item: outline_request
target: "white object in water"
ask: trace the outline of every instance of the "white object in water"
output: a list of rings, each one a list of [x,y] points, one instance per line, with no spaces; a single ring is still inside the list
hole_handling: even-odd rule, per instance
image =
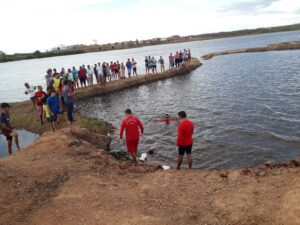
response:
[[[169,170],[170,168],[170,166],[163,166],[161,167],[165,170]]]
[[[140,158],[138,159],[143,162],[145,161],[147,157],[147,153],[142,153]]]

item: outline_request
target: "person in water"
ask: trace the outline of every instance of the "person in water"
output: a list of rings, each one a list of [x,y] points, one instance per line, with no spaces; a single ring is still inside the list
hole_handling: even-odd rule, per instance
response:
[[[120,134],[120,140],[122,140],[123,138],[124,129],[126,132],[126,140],[127,150],[131,155],[133,160],[137,165],[137,154],[140,135],[140,134],[143,135],[144,133],[144,127],[142,123],[139,118],[135,117],[132,115],[132,111],[128,108],[125,112],[125,114],[126,118],[122,121],[121,125]]]
[[[166,124],[167,125],[168,125],[172,122],[177,122],[179,121],[171,118],[170,119],[170,115],[169,114],[165,114],[163,118],[162,119],[154,120],[154,122],[161,122]]]
[[[181,166],[185,152],[187,154],[188,164],[190,170],[192,167],[192,152],[193,138],[194,126],[193,122],[187,119],[187,116],[185,111],[180,111],[178,114],[180,122],[178,129],[177,144],[176,144],[178,148],[178,160],[177,169],[179,170]]]
[[[9,116],[10,110],[10,105],[7,103],[2,103],[1,106],[2,111],[0,116],[1,128],[1,133],[6,137],[8,145],[8,154],[11,155],[12,155],[12,142],[14,138],[14,140],[18,151],[22,150],[21,149],[19,145],[18,134],[15,132],[14,132],[10,122],[10,114]]]

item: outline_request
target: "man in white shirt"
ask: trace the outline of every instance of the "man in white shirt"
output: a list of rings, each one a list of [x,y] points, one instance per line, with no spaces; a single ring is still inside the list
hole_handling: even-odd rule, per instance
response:
[[[86,69],[88,77],[87,82],[88,80],[88,85],[92,85],[93,83],[93,73],[94,75],[93,70],[90,66],[89,64],[87,67],[87,71]]]
[[[25,94],[28,95],[29,95],[31,102],[32,100],[32,106],[33,104],[32,112],[35,108],[36,110],[35,103],[35,94],[36,86],[32,86],[27,83],[24,84],[25,88]]]

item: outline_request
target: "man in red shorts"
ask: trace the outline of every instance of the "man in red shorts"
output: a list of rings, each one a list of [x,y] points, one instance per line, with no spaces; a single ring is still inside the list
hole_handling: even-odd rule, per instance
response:
[[[137,163],[137,159],[136,157],[138,148],[140,133],[140,131],[143,136],[144,132],[144,127],[142,123],[139,118],[135,117],[132,115],[132,111],[128,108],[125,112],[126,118],[122,121],[121,125],[120,134],[120,140],[122,140],[123,136],[124,130],[126,130],[126,143],[128,152],[130,153],[134,162]]]
[[[180,120],[180,124],[178,127],[178,135],[177,139],[178,153],[178,162],[177,169],[180,169],[183,159],[183,157],[185,153],[187,154],[189,169],[193,168],[192,167],[192,156],[191,151],[192,153],[193,138],[194,126],[193,122],[189,121],[187,118],[186,112],[182,111],[178,113],[178,115]]]

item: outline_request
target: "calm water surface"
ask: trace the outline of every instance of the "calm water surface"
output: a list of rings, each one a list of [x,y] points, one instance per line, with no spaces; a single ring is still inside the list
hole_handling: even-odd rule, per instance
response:
[[[129,107],[139,116],[145,125],[145,138],[141,141],[140,152],[146,152],[151,149],[155,150],[155,154],[149,158],[149,162],[161,163],[171,165],[175,164],[176,155],[175,142],[177,125],[173,123],[167,126],[154,120],[166,113],[175,116],[179,110],[186,110],[190,118],[196,124],[194,149],[193,150],[195,167],[218,168],[253,166],[268,160],[283,161],[300,156],[300,77],[299,66],[300,50],[292,51],[270,52],[221,56],[205,62],[203,66],[188,75],[154,83],[83,101],[78,104],[80,112],[86,115],[106,120],[118,127],[123,116],[123,111]],[[43,84],[44,71],[49,67],[67,67],[83,64],[92,64],[99,61],[119,60],[124,61],[129,57],[135,57],[139,64],[139,71],[143,73],[143,59],[145,55],[164,56],[179,49],[190,48],[195,56],[199,57],[206,53],[230,49],[235,49],[245,47],[255,47],[279,42],[300,40],[300,32],[281,33],[231,38],[198,42],[183,43],[126,50],[33,60],[10,63],[0,64],[0,101],[19,101],[27,98],[23,94],[22,84],[27,81],[33,84]],[[114,141],[111,147],[112,151],[125,149]]]
[[[20,141],[20,146],[21,148],[25,148],[33,142],[39,137],[39,135],[29,132],[25,130],[16,130],[17,134],[18,133]],[[4,157],[8,156],[7,143],[6,138],[2,135],[0,135],[0,157]],[[13,141],[13,153],[17,152],[16,151],[16,147]]]

